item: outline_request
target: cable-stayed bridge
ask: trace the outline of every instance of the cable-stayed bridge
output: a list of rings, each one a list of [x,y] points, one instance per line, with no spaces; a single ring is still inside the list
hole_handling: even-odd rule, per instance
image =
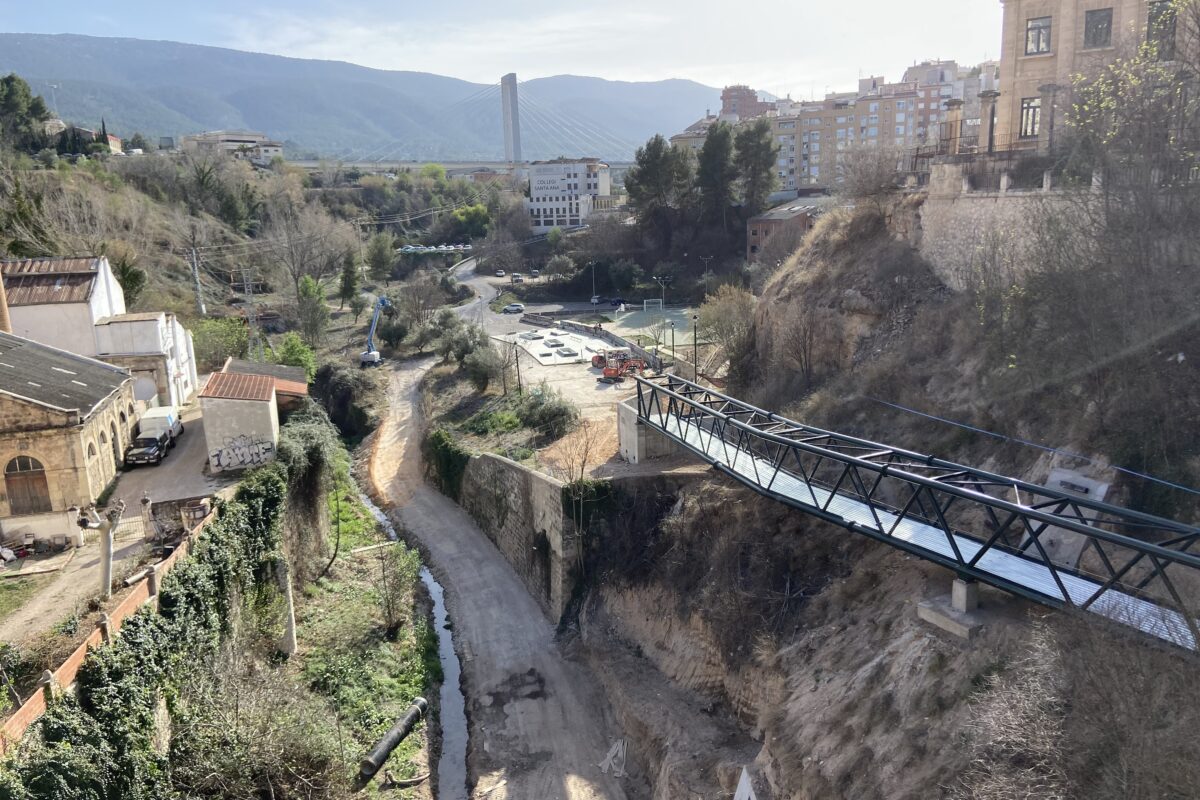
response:
[[[1046,605],[1083,609],[1189,650],[1200,650],[1200,556],[1192,551],[1200,541],[1199,528],[916,453],[795,422],[675,375],[637,379],[637,420],[753,490],[809,514],[949,568],[964,579],[980,581]],[[1071,558],[1055,553],[1050,540],[1074,539]]]
[[[536,85],[517,81],[515,74],[509,74],[496,83],[482,88],[433,112],[428,127],[435,129],[452,127],[461,133],[466,133],[474,144],[449,146],[435,135],[414,139],[382,141],[378,146],[367,148],[347,148],[333,155],[336,160],[368,165],[398,164],[410,160],[516,163],[560,157],[597,157],[613,162],[631,162],[640,142],[632,141],[603,120],[591,116],[586,110],[586,102],[569,103],[540,94]]]

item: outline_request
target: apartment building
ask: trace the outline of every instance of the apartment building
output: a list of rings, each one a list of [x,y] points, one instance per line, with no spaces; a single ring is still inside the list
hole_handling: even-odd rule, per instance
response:
[[[569,227],[583,224],[593,211],[610,206],[612,198],[610,166],[595,158],[578,159],[560,159],[532,162],[529,167],[529,193],[526,203],[534,232],[544,232],[555,227]]]
[[[1002,0],[1004,8],[1002,48],[999,70],[1001,94],[996,100],[993,142],[999,148],[1050,150],[1064,128],[1066,114],[1070,108],[1074,76],[1096,74],[1104,65],[1133,50],[1144,41],[1156,42],[1161,56],[1168,59],[1175,51],[1177,32],[1172,0]],[[986,131],[991,109],[984,108]]]
[[[697,152],[702,148],[709,128],[717,122],[719,118],[707,112],[705,117],[690,125],[683,132],[671,136],[669,140],[672,145]]]
[[[724,88],[721,96],[722,102],[721,117],[725,119],[733,119],[744,120],[757,118],[766,114],[774,109],[773,104],[759,99],[757,91],[746,85],[732,85]]]

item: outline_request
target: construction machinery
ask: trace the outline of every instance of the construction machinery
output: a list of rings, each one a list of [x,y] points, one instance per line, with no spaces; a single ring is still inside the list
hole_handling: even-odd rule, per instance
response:
[[[594,356],[592,360],[592,366],[602,368],[602,376],[597,380],[607,383],[617,383],[623,381],[626,376],[643,374],[649,366],[644,359],[634,357],[628,348],[612,348]]]
[[[625,347],[618,347],[601,350],[592,356],[591,362],[593,367],[600,368],[612,365],[614,362],[618,363],[632,358],[632,354],[629,348]]]
[[[391,307],[391,303],[385,296],[380,296],[377,301],[369,328],[367,340],[367,347],[360,357],[360,366],[364,368],[379,365],[383,358],[375,345],[374,338],[379,320],[382,313],[385,309]]]

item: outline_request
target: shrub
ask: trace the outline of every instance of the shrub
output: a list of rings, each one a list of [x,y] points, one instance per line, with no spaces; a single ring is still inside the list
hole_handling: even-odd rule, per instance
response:
[[[506,409],[492,412],[481,412],[473,416],[463,426],[468,432],[478,435],[486,435],[494,433],[500,433],[513,431],[521,427],[521,420],[515,412]]]
[[[245,324],[239,320],[228,318],[206,318],[192,322],[189,327],[193,335],[193,346],[199,369],[205,371],[219,369],[227,357],[243,358],[246,354],[248,347],[248,333]]]
[[[579,410],[557,391],[543,383],[528,392],[520,401],[516,412],[523,425],[534,429],[548,439],[556,439],[562,437],[575,425],[579,418]]]
[[[304,368],[307,382],[312,382],[317,371],[317,361],[313,350],[294,332],[289,332],[284,335],[276,352],[276,359],[278,364]]]
[[[477,390],[481,392],[485,391],[493,380],[501,376],[503,368],[503,363],[499,354],[491,347],[485,343],[482,347],[471,352],[464,358],[462,363],[465,372]]]

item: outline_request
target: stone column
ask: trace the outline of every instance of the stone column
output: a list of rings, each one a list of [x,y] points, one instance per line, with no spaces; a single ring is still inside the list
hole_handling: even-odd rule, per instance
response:
[[[143,538],[150,538],[154,528],[152,513],[152,502],[148,493],[144,493],[140,503],[140,512],[143,528]]]
[[[1001,92],[993,90],[986,90],[979,94],[981,105],[981,125],[979,151],[990,153],[995,152],[996,142],[996,130],[997,102]]]
[[[947,113],[947,125],[949,140],[949,147],[948,151],[950,155],[958,155],[961,150],[961,141],[963,125],[963,112],[964,100],[953,98],[943,102]]]
[[[1041,113],[1040,124],[1037,141],[1037,149],[1039,154],[1046,154],[1051,153],[1055,145],[1055,127],[1057,119],[1057,102],[1061,87],[1053,83],[1049,83],[1039,87],[1041,102]]]

